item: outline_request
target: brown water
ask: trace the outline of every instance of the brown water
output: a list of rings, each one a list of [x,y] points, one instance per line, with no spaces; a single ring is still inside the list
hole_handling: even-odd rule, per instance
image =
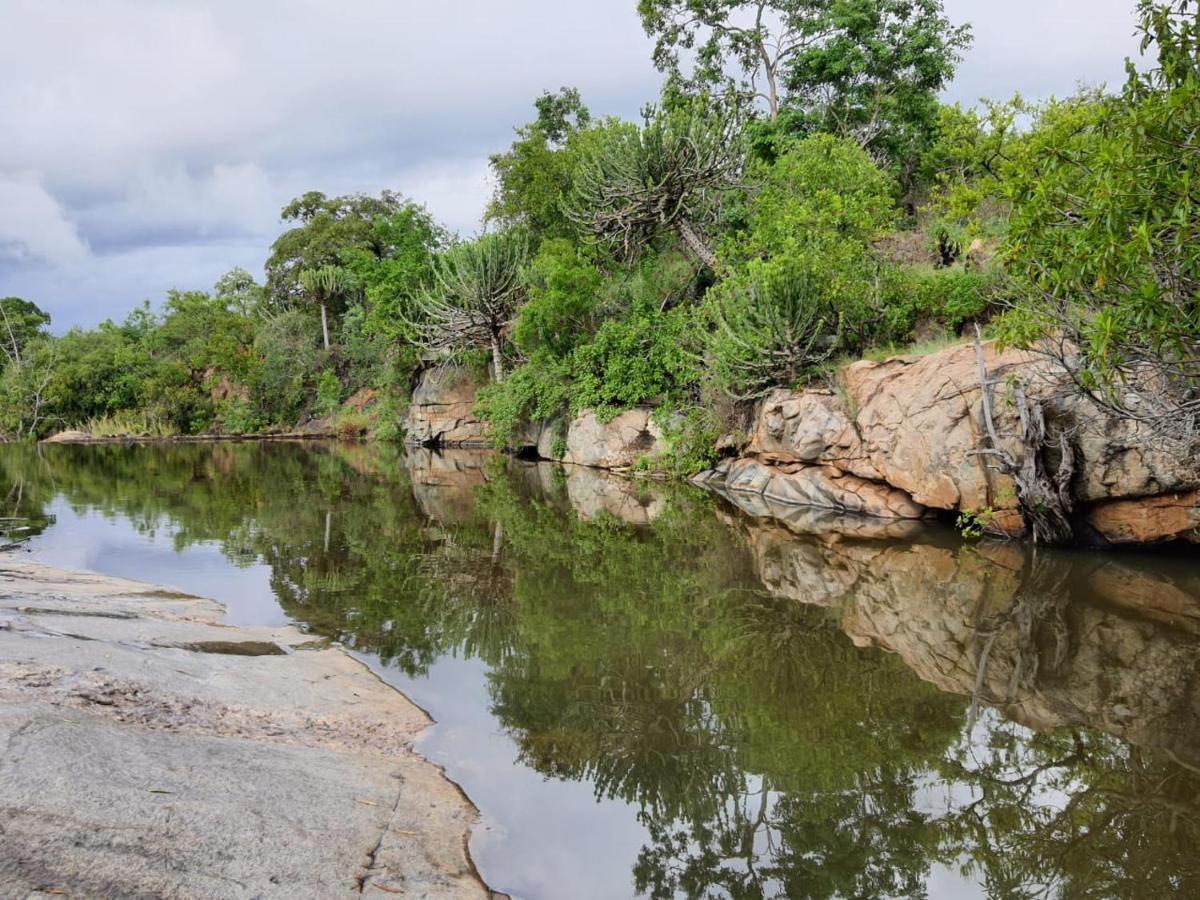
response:
[[[43,561],[149,580],[224,600],[232,622],[269,623],[290,619],[344,642],[439,719],[420,749],[447,769],[484,812],[471,849],[487,882],[518,897],[1198,897],[1200,892],[1200,576],[1196,554],[1034,553],[1018,545],[965,543],[949,532],[732,504],[695,491],[632,483],[596,472],[508,461],[483,454],[435,454],[341,446],[0,447],[0,514],[37,523],[27,549]]]

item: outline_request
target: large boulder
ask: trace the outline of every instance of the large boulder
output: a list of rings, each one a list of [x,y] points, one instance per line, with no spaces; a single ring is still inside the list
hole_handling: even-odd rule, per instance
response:
[[[1200,543],[1200,490],[1187,492],[1166,494],[1152,497],[1114,500],[1096,504],[1087,513],[1088,524],[1110,544],[1143,544],[1178,540]]]
[[[834,466],[841,470],[872,480],[881,480],[880,474],[870,460],[854,422],[840,399],[833,392],[816,390],[792,391],[779,388],[764,398],[755,416],[753,432],[746,453],[768,462],[798,462]]]
[[[433,446],[480,447],[488,446],[485,423],[475,416],[473,410],[476,400],[476,385],[470,373],[463,367],[455,365],[444,365],[425,369],[419,376],[405,424],[406,443],[412,445]]]
[[[638,408],[623,413],[608,422],[601,422],[593,411],[585,411],[569,424],[566,435],[566,453],[562,461],[572,464],[607,469],[626,469],[634,467],[644,458],[651,459],[666,452],[667,447],[662,428],[653,420],[652,409]]]

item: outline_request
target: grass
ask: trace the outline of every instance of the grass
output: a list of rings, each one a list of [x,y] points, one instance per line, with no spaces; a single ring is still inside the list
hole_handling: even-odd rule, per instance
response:
[[[95,438],[134,437],[148,437],[163,438],[177,436],[178,429],[151,413],[135,411],[119,411],[111,414],[90,419],[80,430]]]

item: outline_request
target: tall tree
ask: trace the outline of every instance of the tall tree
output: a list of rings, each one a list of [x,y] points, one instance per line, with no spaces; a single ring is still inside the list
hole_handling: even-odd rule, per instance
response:
[[[646,32],[655,39],[654,64],[676,78],[696,86],[722,85],[751,102],[764,101],[772,123],[789,112],[788,131],[824,129],[856,140],[884,156],[907,150],[905,136],[914,130],[928,135],[936,116],[936,95],[951,79],[961,51],[970,43],[970,28],[953,26],[944,15],[942,0],[639,0],[639,11]],[[684,59],[693,60],[691,74],[684,73]]]
[[[397,193],[385,190],[377,197],[359,194],[331,198],[319,192],[309,192],[289,203],[281,212],[282,221],[293,225],[276,240],[266,263],[267,286],[272,302],[284,306],[302,298],[303,289],[299,281],[300,271],[328,266],[348,267],[353,260],[363,255],[377,261],[391,258],[397,251],[396,234],[379,226],[382,222],[410,213],[423,224],[429,219],[427,211]]]
[[[51,322],[50,317],[32,302],[15,297],[0,298],[0,346],[9,365],[20,366],[22,361],[22,352],[29,342],[45,334],[44,328]]]
[[[494,380],[498,383],[504,380],[503,345],[527,293],[521,272],[529,254],[527,236],[518,229],[483,235],[474,241],[454,246],[439,259],[434,287],[419,297],[416,317],[412,323],[419,345],[431,352],[449,354],[475,348],[490,350]]]
[[[743,163],[737,115],[729,107],[713,104],[706,96],[685,98],[668,108],[648,111],[644,126],[614,129],[583,158],[563,210],[582,231],[634,258],[655,235],[664,230],[674,232],[691,255],[710,268],[716,265],[716,255],[705,232],[707,223],[717,209],[723,194],[738,185]]]
[[[323,343],[326,352],[330,349],[328,318],[328,310],[331,305],[342,303],[352,290],[352,283],[344,270],[336,266],[327,265],[316,269],[304,269],[299,274],[299,281],[309,299],[320,308]]]
[[[497,185],[486,214],[489,221],[527,228],[534,239],[566,236],[570,229],[561,209],[562,198],[570,191],[571,178],[578,152],[576,136],[591,124],[590,114],[577,89],[565,87],[556,93],[546,92],[535,101],[536,120],[516,130],[516,139],[507,151],[493,155],[489,160]]]

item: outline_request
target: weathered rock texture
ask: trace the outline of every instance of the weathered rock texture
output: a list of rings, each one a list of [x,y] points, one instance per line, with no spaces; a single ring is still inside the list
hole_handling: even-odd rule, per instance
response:
[[[457,788],[411,750],[411,741],[429,722],[422,712],[338,648],[320,646],[295,628],[252,629],[221,627],[222,608],[213,602],[119,579],[71,573],[5,560],[0,569],[0,728],[0,896],[327,898],[365,894],[461,898],[488,897],[464,849],[476,813]]]
[[[413,445],[432,446],[487,447],[486,425],[474,415],[473,409],[476,401],[476,386],[471,375],[465,368],[454,365],[441,365],[421,371],[412,399],[405,425],[406,442]]]
[[[666,448],[663,432],[652,416],[652,410],[641,408],[625,412],[608,422],[601,422],[593,412],[584,412],[569,424],[566,435],[566,453],[562,461],[570,464],[607,469],[624,469],[633,467],[644,457],[651,458],[664,452]]]
[[[985,513],[993,530],[1014,535],[1024,530],[1015,484],[978,451],[987,447],[976,348],[965,344],[931,355],[852,363],[841,372],[844,392],[776,390],[759,405],[743,461],[705,476],[703,482],[728,492],[758,493],[777,503],[831,508],[881,518],[915,518],[924,510]],[[994,418],[1002,449],[1015,459],[1022,459],[1021,427],[1010,384],[1019,380],[1027,396],[1043,405],[1052,435],[1065,435],[1075,459],[1071,495],[1081,512],[1080,539],[1097,537],[1115,543],[1138,543],[1197,538],[1200,515],[1200,462],[1163,446],[1128,420],[1118,419],[1068,392],[1043,359],[1017,350],[1000,351],[986,343],[983,357],[993,388]]]

